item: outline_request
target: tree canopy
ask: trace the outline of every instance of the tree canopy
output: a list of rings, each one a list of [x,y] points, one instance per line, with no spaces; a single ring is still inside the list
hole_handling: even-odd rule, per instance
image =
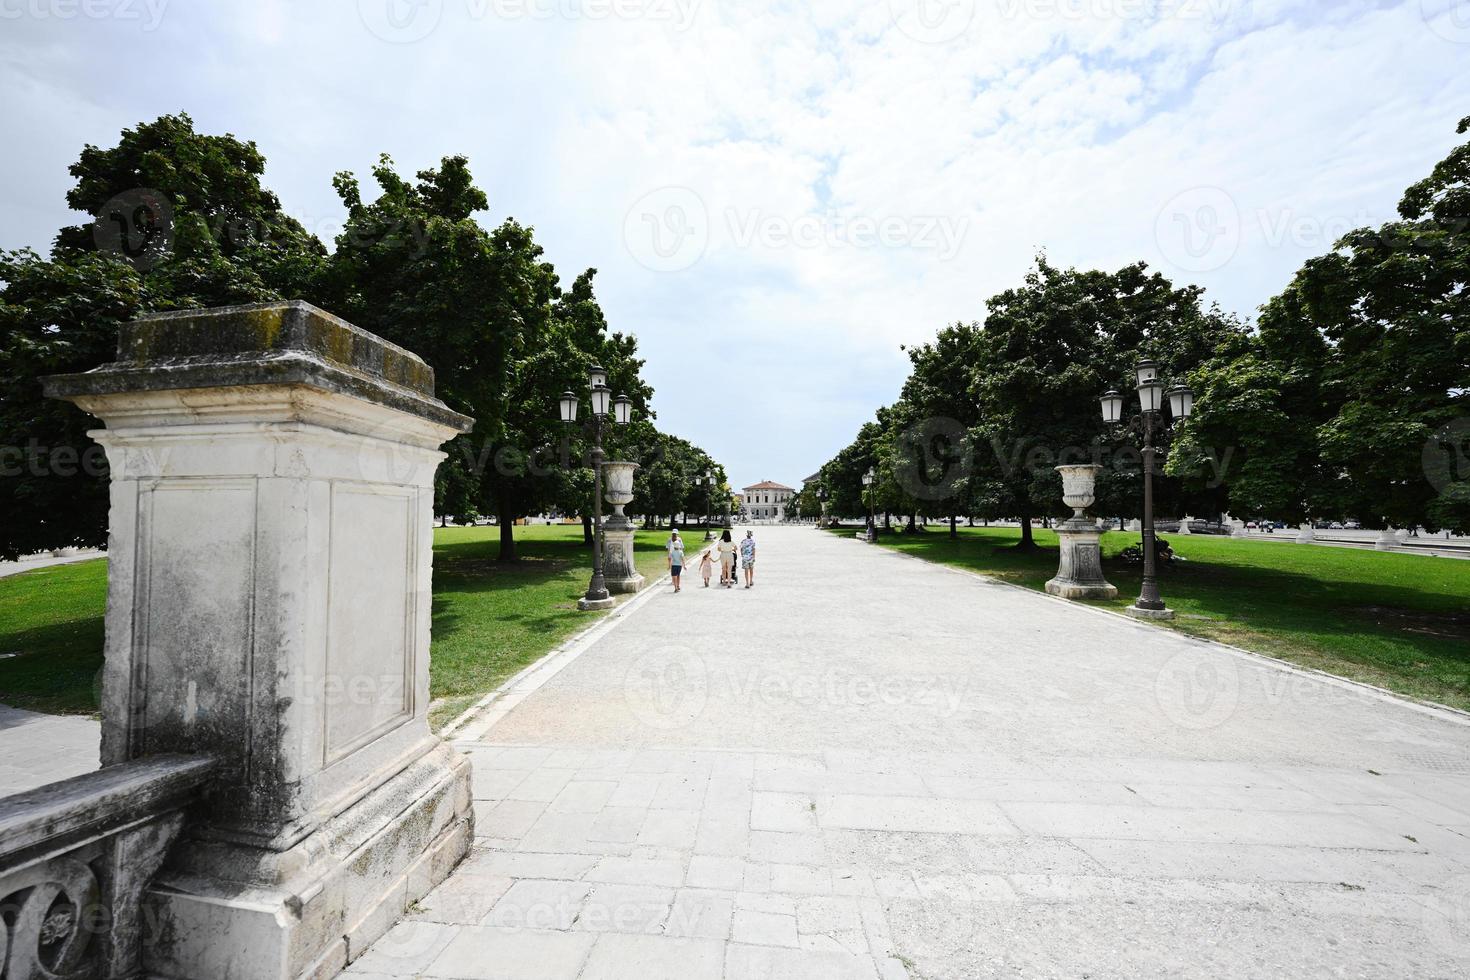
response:
[[[1308,260],[1282,292],[1264,303],[1252,328],[1206,302],[1199,286],[1177,286],[1139,261],[1113,272],[1057,268],[1042,254],[1022,283],[989,299],[983,320],[944,327],[930,343],[909,349],[911,369],[898,401],[884,408],[820,471],[832,514],[850,517],[866,513],[860,475],[872,466],[878,474],[875,507],[911,515],[1013,517],[1022,520],[1022,546],[1029,544],[1032,518],[1063,512],[1055,464],[1101,462],[1096,513],[1116,515],[1140,511],[1141,467],[1137,450],[1104,430],[1097,397],[1109,387],[1131,394],[1133,364],[1145,357],[1158,361],[1162,378],[1190,383],[1196,393],[1196,413],[1158,436],[1166,473],[1155,481],[1156,514],[1240,514],[1286,520],[1356,517],[1368,525],[1470,530],[1470,167],[1467,142],[1404,193],[1396,222],[1349,232],[1330,253]]]
[[[87,370],[114,357],[118,324],[153,311],[280,299],[303,298],[421,355],[435,370],[440,398],[477,419],[474,430],[452,441],[436,479],[436,513],[445,516],[499,515],[504,560],[516,558],[511,527],[518,518],[550,510],[586,515],[592,500],[585,431],[563,429],[557,402],[566,389],[580,394],[587,418],[587,368],[601,363],[615,392],[631,397],[638,422],[625,433],[606,427],[610,459],[620,451],[650,453],[650,468],[686,458],[716,466],[705,452],[658,432],[635,337],[611,329],[594,292],[595,269],[584,270],[565,288],[530,227],[509,217],[492,227],[480,223],[490,199],[474,182],[466,158],[452,155],[406,179],[385,155],[371,170],[378,193],[368,201],[357,178],[343,171],[332,181],[348,215],[331,251],[283,211],[277,196],[261,183],[266,160],[252,142],[197,133],[189,116],[178,114],[125,130],[114,148],[85,147],[73,167],[69,205],[94,217],[92,223],[61,229],[48,258],[25,249],[0,256],[0,444],[10,449],[0,464],[0,558],[69,545],[105,545],[108,500],[106,458],[84,434],[95,422],[70,404],[42,399],[39,379],[47,374]],[[650,513],[675,513],[664,494]]]

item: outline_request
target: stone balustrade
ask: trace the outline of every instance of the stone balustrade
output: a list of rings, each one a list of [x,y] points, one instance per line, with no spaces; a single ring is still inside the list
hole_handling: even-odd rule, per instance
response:
[[[218,766],[211,758],[163,755],[127,762],[0,800],[0,979],[11,980],[119,980],[139,974],[144,945],[159,938],[151,931],[141,897],[184,825],[186,809],[198,800]]]

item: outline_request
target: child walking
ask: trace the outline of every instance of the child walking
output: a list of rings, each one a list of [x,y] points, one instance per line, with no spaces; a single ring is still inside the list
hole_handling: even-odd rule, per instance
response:
[[[681,592],[681,576],[685,557],[683,541],[676,536],[670,542],[668,548],[668,560],[672,582],[676,593]]]
[[[709,588],[714,564],[714,560],[711,547],[707,547],[702,553],[700,557],[699,566],[703,581],[703,587]]]

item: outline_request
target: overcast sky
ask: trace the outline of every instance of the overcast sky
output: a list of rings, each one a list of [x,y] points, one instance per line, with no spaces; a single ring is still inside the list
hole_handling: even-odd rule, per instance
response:
[[[463,152],[490,200],[487,226],[511,216],[530,224],[565,281],[592,265],[611,324],[640,338],[661,426],[710,450],[741,485],[769,478],[797,486],[899,391],[908,364],[898,345],[924,341],[947,322],[983,318],[985,297],[1018,282],[1039,249],[1059,264],[1113,268],[1140,258],[1246,316],[1345,229],[1390,218],[1401,191],[1456,144],[1455,122],[1470,111],[1470,3],[1465,0],[890,0],[759,4],[685,0],[255,0],[0,0],[1,247],[47,247],[68,213],[66,168],[84,143],[114,144],[121,128],[170,112],[189,111],[200,130],[256,140],[269,161],[266,179],[288,209],[329,244],[343,216],[329,180],[341,168],[363,175],[383,151],[406,173]]]

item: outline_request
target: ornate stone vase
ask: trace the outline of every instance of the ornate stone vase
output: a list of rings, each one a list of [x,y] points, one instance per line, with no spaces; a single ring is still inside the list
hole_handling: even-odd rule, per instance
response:
[[[1059,465],[1055,469],[1061,474],[1063,483],[1063,502],[1074,509],[1074,519],[1085,519],[1085,512],[1095,501],[1096,474],[1103,468],[1096,464]]]
[[[1101,564],[1100,531],[1095,521],[1087,518],[1084,511],[1094,503],[1096,475],[1102,467],[1096,464],[1075,464],[1055,467],[1063,479],[1063,502],[1074,510],[1074,516],[1058,525],[1056,531],[1059,541],[1059,567],[1057,576],[1046,583],[1045,590],[1051,594],[1073,599],[1116,598],[1117,589],[1105,580]]]
[[[639,468],[637,463],[625,461],[609,461],[602,464],[603,470],[604,498],[614,509],[614,513],[607,518],[607,525],[622,526],[629,524],[629,519],[623,514],[623,508],[633,500],[634,473]]]
[[[626,461],[603,462],[604,499],[614,507],[614,512],[604,522],[604,543],[603,558],[605,580],[609,591],[615,594],[637,593],[643,586],[646,580],[636,569],[634,558],[634,544],[635,530],[631,521],[623,512],[623,508],[633,500],[633,483],[638,464]]]

